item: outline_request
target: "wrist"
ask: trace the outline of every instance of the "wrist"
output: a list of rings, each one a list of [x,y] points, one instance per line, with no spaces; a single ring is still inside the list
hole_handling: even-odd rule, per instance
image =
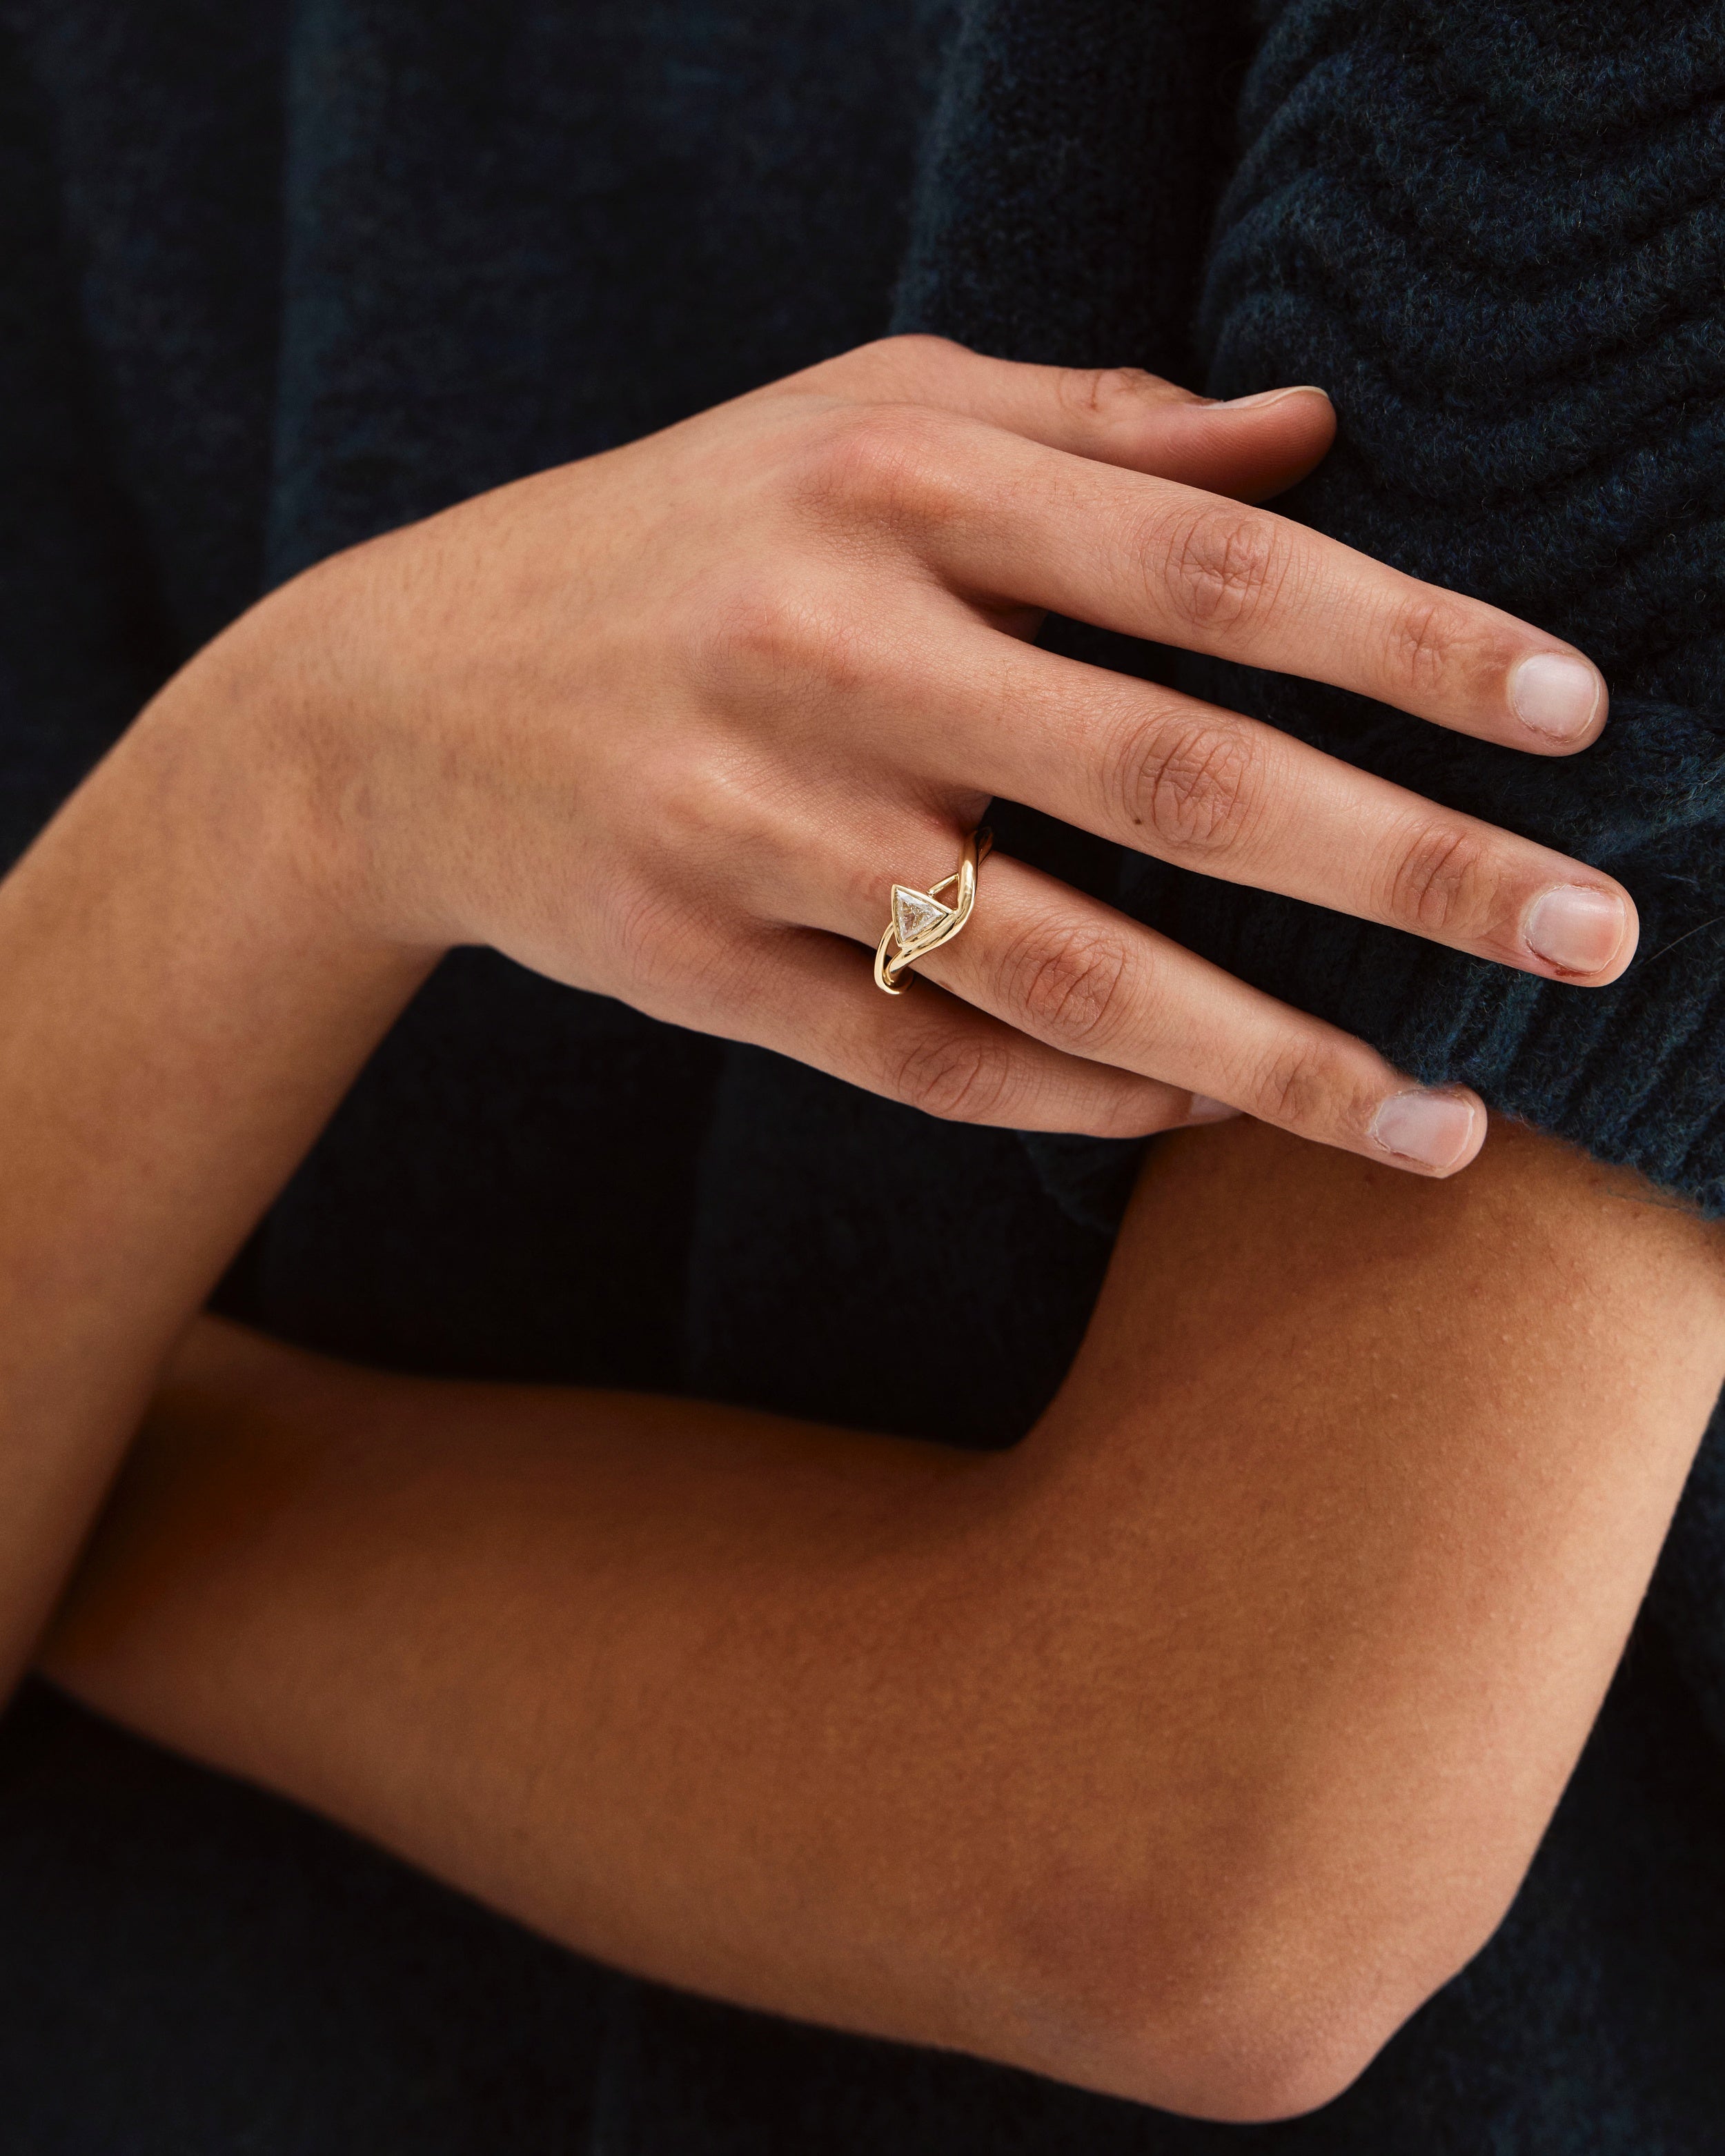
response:
[[[235,906],[247,905],[264,940],[311,948],[346,970],[424,976],[456,939],[427,927],[422,911],[402,902],[379,843],[362,744],[348,718],[339,681],[319,656],[339,635],[317,610],[305,606],[304,578],[264,599],[223,633],[165,687],[136,723],[128,743],[143,780],[160,798],[162,820],[175,844],[208,860]]]

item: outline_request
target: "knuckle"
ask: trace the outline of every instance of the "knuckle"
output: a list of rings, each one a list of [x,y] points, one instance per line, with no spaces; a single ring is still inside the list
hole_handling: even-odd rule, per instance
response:
[[[1415,696],[1429,696],[1440,690],[1450,670],[1454,646],[1454,609],[1438,598],[1423,594],[1407,602],[1399,611],[1392,630],[1393,656],[1397,674]]]
[[[838,690],[858,686],[870,674],[862,622],[834,609],[818,592],[788,581],[727,578],[702,595],[689,641],[690,666],[696,681],[725,703],[752,704],[764,695],[780,698],[793,688],[801,694],[817,683]]]
[[[762,579],[725,578],[701,595],[689,644],[697,678],[721,690],[739,680],[752,681],[764,674],[771,679],[789,668],[799,655],[807,624],[805,607],[788,587]]]
[[[968,491],[960,462],[952,453],[952,424],[946,415],[914,404],[895,403],[854,408],[839,415],[813,439],[805,451],[801,490],[819,512],[851,521],[862,519],[914,527],[942,521],[952,515]]]
[[[1422,828],[1399,854],[1392,880],[1389,910],[1393,921],[1429,934],[1473,935],[1491,915],[1491,880],[1487,850],[1480,835],[1462,826],[1441,823]]]
[[[1468,608],[1450,596],[1421,588],[1401,603],[1393,619],[1389,635],[1389,657],[1394,695],[1410,706],[1436,702],[1459,690],[1465,692],[1475,676],[1502,667],[1493,638],[1485,634]]]
[[[905,1050],[895,1075],[894,1091],[905,1103],[944,1121],[985,1122],[994,1116],[1005,1096],[1009,1080],[1010,1058],[1005,1043],[952,1034],[930,1033]]]
[[[1332,1056],[1316,1044],[1301,1041],[1281,1049],[1264,1067],[1253,1090],[1252,1113],[1260,1120],[1296,1131],[1334,1122],[1340,1097],[1351,1097],[1353,1089],[1346,1085]]]
[[[1124,823],[1146,829],[1166,846],[1181,853],[1216,854],[1237,843],[1250,824],[1257,756],[1249,739],[1240,729],[1205,719],[1154,723],[1129,732],[1117,767],[1114,804]]]
[[[1113,1139],[1140,1138],[1168,1127],[1172,1120],[1164,1096],[1151,1095],[1143,1085],[1129,1083],[1093,1091],[1075,1119],[1075,1128],[1081,1127],[1084,1134]]]
[[[1000,969],[1006,1009],[1021,1014],[1025,1029],[1065,1047],[1081,1048],[1103,1037],[1119,1004],[1129,958],[1123,939],[1106,928],[1076,921],[1052,927],[1044,923],[1019,937],[1004,954]]]
[[[1276,601],[1288,575],[1291,557],[1289,539],[1276,519],[1228,505],[1214,505],[1180,515],[1166,540],[1160,564],[1163,589],[1179,616],[1193,628],[1210,631],[1245,627]]]
[[[1130,367],[1063,369],[1057,382],[1060,402],[1070,414],[1084,423],[1109,422],[1122,418],[1138,418],[1163,385],[1145,370]]]

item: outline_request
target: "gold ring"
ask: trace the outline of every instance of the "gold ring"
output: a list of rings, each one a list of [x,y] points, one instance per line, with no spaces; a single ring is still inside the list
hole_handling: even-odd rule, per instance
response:
[[[891,918],[878,944],[875,968],[875,983],[889,995],[903,995],[909,983],[899,979],[914,963],[954,938],[964,928],[975,903],[978,870],[992,847],[992,834],[981,828],[967,837],[957,870],[926,892],[895,883],[891,888]],[[943,902],[940,895],[956,886],[956,895],[950,904]]]

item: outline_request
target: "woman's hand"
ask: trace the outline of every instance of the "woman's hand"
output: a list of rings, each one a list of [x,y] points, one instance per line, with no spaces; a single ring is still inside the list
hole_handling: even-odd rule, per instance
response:
[[[1588,740],[1602,716],[1598,675],[1551,639],[1224,497],[1284,485],[1323,452],[1332,423],[1322,397],[1219,408],[1145,380],[1011,367],[915,339],[867,349],[621,451],[511,486],[319,567],[256,607],[172,682],[0,884],[0,1691],[28,1650],[172,1343],[444,947],[473,940],[681,1024],[757,1041],[944,1113],[1030,1127],[1135,1132],[1186,1120],[1200,1092],[1303,1134],[1442,1173],[1476,1150],[1485,1119],[1471,1096],[1421,1093],[1361,1045],[1260,995],[1019,862],[990,860],[972,926],[927,965],[936,983],[890,1001],[869,980],[891,881],[937,881],[990,796],[999,793],[1175,859],[1425,931],[1507,962],[1599,982],[1626,962],[1633,916],[1615,886],[1554,855],[1432,807],[1230,715],[1038,651],[1027,641],[1043,608],[1331,679],[1451,725],[1548,752]]]
[[[622,449],[516,483],[327,562],[273,596],[196,662],[248,726],[272,713],[311,839],[353,919],[410,946],[488,942],[541,972],[686,1026],[763,1045],[938,1114],[1025,1127],[1135,1134],[1235,1108],[1314,1139],[1441,1174],[1474,1156],[1486,1122],[1472,1094],[1421,1091],[1360,1043],[1262,994],[1018,860],[990,861],[971,926],[922,968],[935,983],[897,1003],[874,991],[865,949],[880,935],[894,880],[925,888],[952,872],[962,838],[999,794],[1186,866],[1386,922],[1505,964],[1591,986],[1615,978],[1634,951],[1635,912],[1618,886],[1555,853],[1424,801],[1243,717],[1035,649],[1043,611],[1337,684],[1459,731],[1543,755],[1584,747],[1604,723],[1604,681],[1573,649],[1486,605],[1424,585],[1233,496],[1276,492],[1320,459],[1333,432],[1328,400],[1308,389],[1219,407],[1133,372],[1096,375],[990,362],[937,340],[908,337],[865,348]]]

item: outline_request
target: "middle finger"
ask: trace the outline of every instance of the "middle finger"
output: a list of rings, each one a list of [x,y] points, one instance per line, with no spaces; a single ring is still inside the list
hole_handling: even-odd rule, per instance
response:
[[[1638,928],[1632,901],[1613,879],[1537,843],[1435,803],[1262,723],[1158,686],[1072,661],[968,624],[929,690],[948,713],[945,726],[919,725],[919,738],[951,767],[935,773],[943,783],[1024,802],[1068,823],[1179,865],[1385,924],[1500,963],[1579,984],[1602,986],[1620,975],[1634,954]]]

